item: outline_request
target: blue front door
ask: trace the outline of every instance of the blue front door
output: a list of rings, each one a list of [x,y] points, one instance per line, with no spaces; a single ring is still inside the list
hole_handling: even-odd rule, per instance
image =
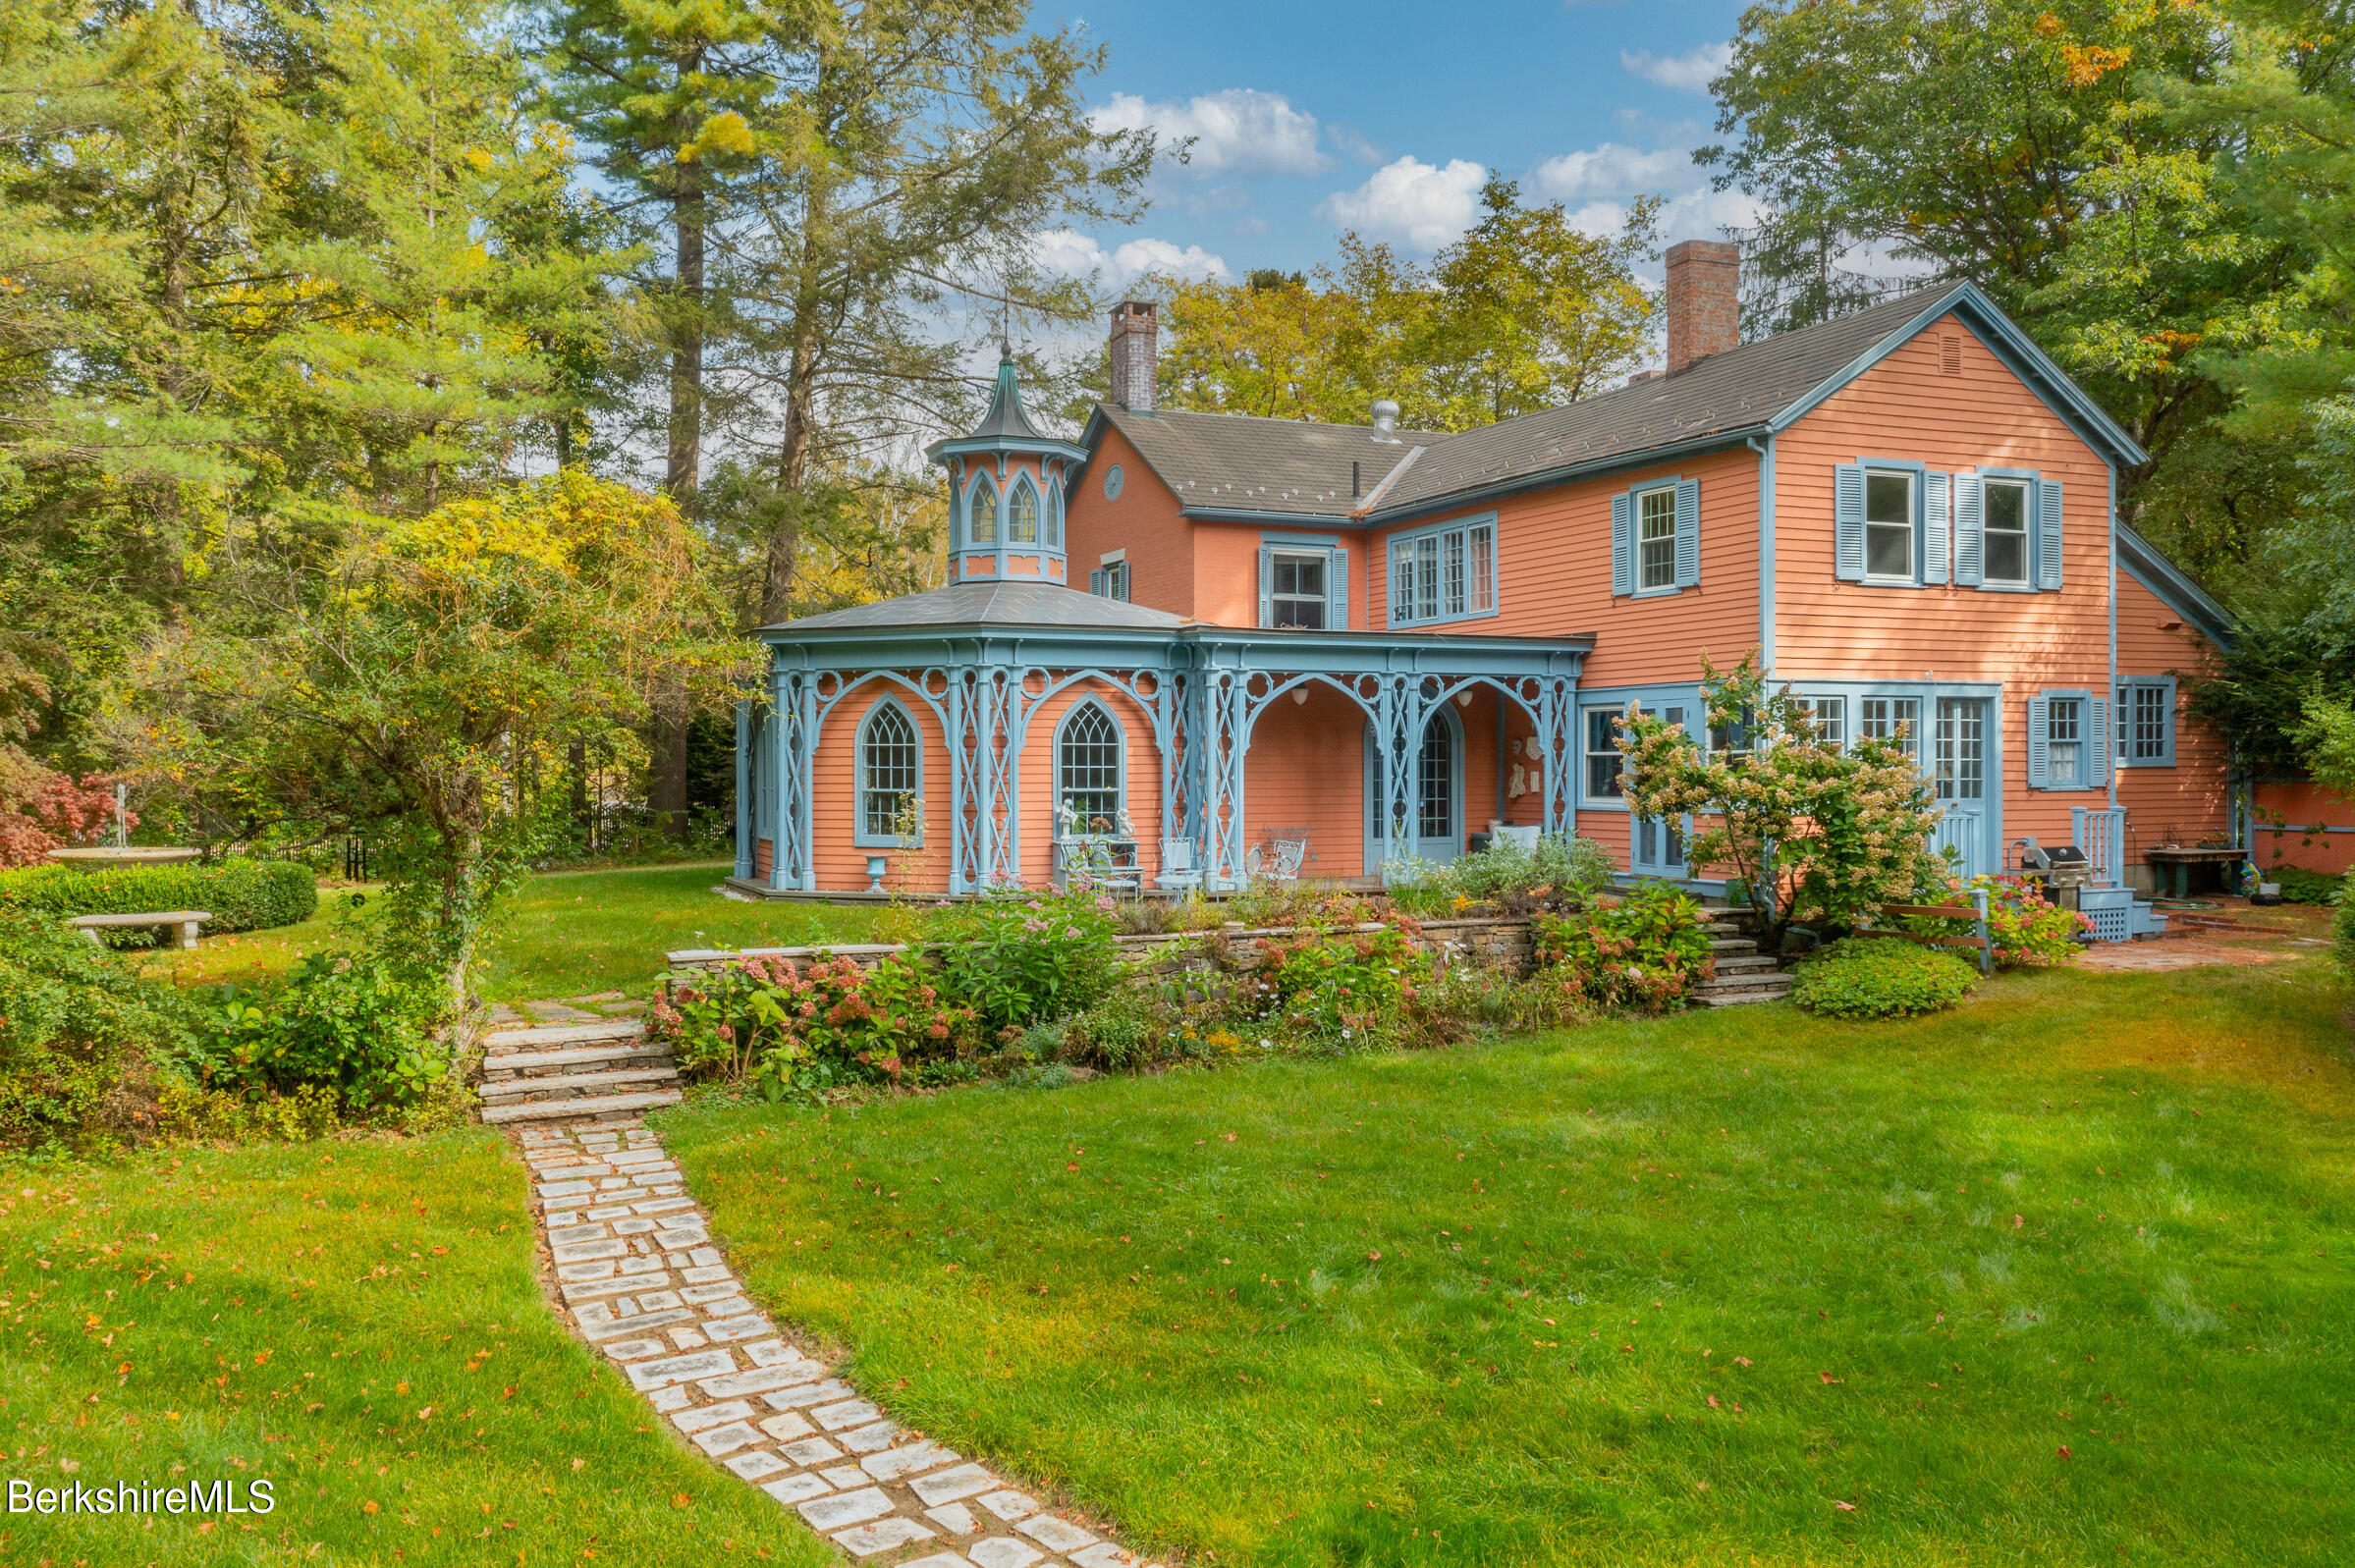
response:
[[[1959,858],[1961,875],[1971,876],[1999,870],[1990,816],[1989,702],[1983,698],[1938,698],[1933,734],[1934,777],[1941,817],[1932,846],[1942,851],[1951,848]]]
[[[1428,723],[1415,761],[1415,798],[1407,823],[1411,833],[1402,852],[1430,863],[1450,863],[1459,855],[1462,842],[1460,738],[1451,715],[1442,711]],[[1366,798],[1368,803],[1367,865],[1369,872],[1397,856],[1388,848],[1388,803],[1382,758],[1369,733],[1366,755]]]

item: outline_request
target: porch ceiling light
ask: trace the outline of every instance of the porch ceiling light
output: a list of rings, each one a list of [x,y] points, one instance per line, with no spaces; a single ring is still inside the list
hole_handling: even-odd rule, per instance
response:
[[[1305,705],[1308,698],[1308,689],[1304,685],[1295,687],[1290,694],[1295,705]]]

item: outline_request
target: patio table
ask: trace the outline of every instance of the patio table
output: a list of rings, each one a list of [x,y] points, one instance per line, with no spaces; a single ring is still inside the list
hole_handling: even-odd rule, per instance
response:
[[[2146,851],[2146,860],[2153,867],[2155,886],[2159,891],[2176,898],[2188,897],[2192,866],[2213,864],[2220,867],[2227,892],[2237,879],[2235,868],[2248,857],[2241,847],[2156,847]]]

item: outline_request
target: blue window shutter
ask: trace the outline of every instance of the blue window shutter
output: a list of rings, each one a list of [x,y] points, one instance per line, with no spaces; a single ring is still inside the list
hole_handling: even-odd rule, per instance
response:
[[[1698,480],[1678,480],[1675,489],[1675,583],[1679,589],[1698,585]]]
[[[2172,676],[2158,683],[2163,686],[2163,752],[2159,766],[2172,767],[2176,765],[2176,681]]]
[[[2083,774],[2083,787],[2090,789],[2107,788],[2115,747],[2109,732],[2110,703],[2106,698],[2089,694],[2085,710],[2087,717],[2085,728],[2087,748],[2096,765]]]
[[[1951,480],[1946,473],[1932,471],[1924,474],[1923,582],[1943,585],[1948,578]]]
[[[1094,568],[1089,571],[1088,590],[1091,595],[1102,597],[1105,592],[1105,571],[1101,568]]]
[[[2030,699],[2028,706],[2028,782],[2031,788],[2049,788],[2050,697],[2042,695]]]
[[[1351,615],[1348,582],[1348,558],[1345,549],[1336,548],[1330,551],[1327,582],[1329,601],[1328,624],[1331,629],[1350,630]]]
[[[1612,568],[1613,593],[1619,596],[1630,595],[1633,591],[1632,501],[1630,494],[1622,493],[1612,497]]]
[[[1976,471],[1955,475],[1954,502],[1954,558],[1953,582],[1960,586],[1979,587],[1983,581],[1983,542],[1984,481]]]
[[[1863,581],[1865,574],[1864,469],[1859,465],[1839,465],[1835,470],[1835,575],[1842,580]]]
[[[2059,589],[2062,585],[2062,486],[2057,480],[2039,484],[2038,549],[2040,589]]]
[[[1272,592],[1273,582],[1272,562],[1273,550],[1263,545],[1258,553],[1258,626],[1265,628],[1272,625]]]

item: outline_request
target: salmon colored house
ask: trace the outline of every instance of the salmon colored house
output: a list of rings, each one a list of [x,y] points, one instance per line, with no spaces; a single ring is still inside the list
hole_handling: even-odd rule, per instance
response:
[[[1605,844],[1628,873],[1715,886],[1684,863],[1678,824],[1633,819],[1621,795],[1613,721],[1632,704],[1697,726],[1702,657],[1727,666],[1753,651],[1835,737],[1904,733],[1944,808],[1940,833],[1970,871],[2000,870],[2014,844],[2098,838],[2114,865],[2144,844],[2236,828],[2223,745],[2185,715],[2185,676],[2230,634],[2225,614],[2114,516],[2116,472],[2145,454],[1973,285],[1945,284],[1771,340],[1737,342],[1735,248],[1693,241],[1669,251],[1667,369],[1566,406],[1453,435],[1398,430],[1388,404],[1357,427],[1157,408],[1154,306],[1124,302],[1112,316],[1112,393],[1073,443],[1039,432],[1007,363],[980,428],[935,447],[955,500],[948,587],[768,627],[770,700],[741,714],[738,884],[770,894],[867,891],[878,879],[944,893],[1049,881],[1080,855],[1131,865],[1145,888],[1235,887],[1276,843],[1307,843],[1305,875],[1373,878],[1410,857],[1447,861],[1501,829],[1573,832]]]

